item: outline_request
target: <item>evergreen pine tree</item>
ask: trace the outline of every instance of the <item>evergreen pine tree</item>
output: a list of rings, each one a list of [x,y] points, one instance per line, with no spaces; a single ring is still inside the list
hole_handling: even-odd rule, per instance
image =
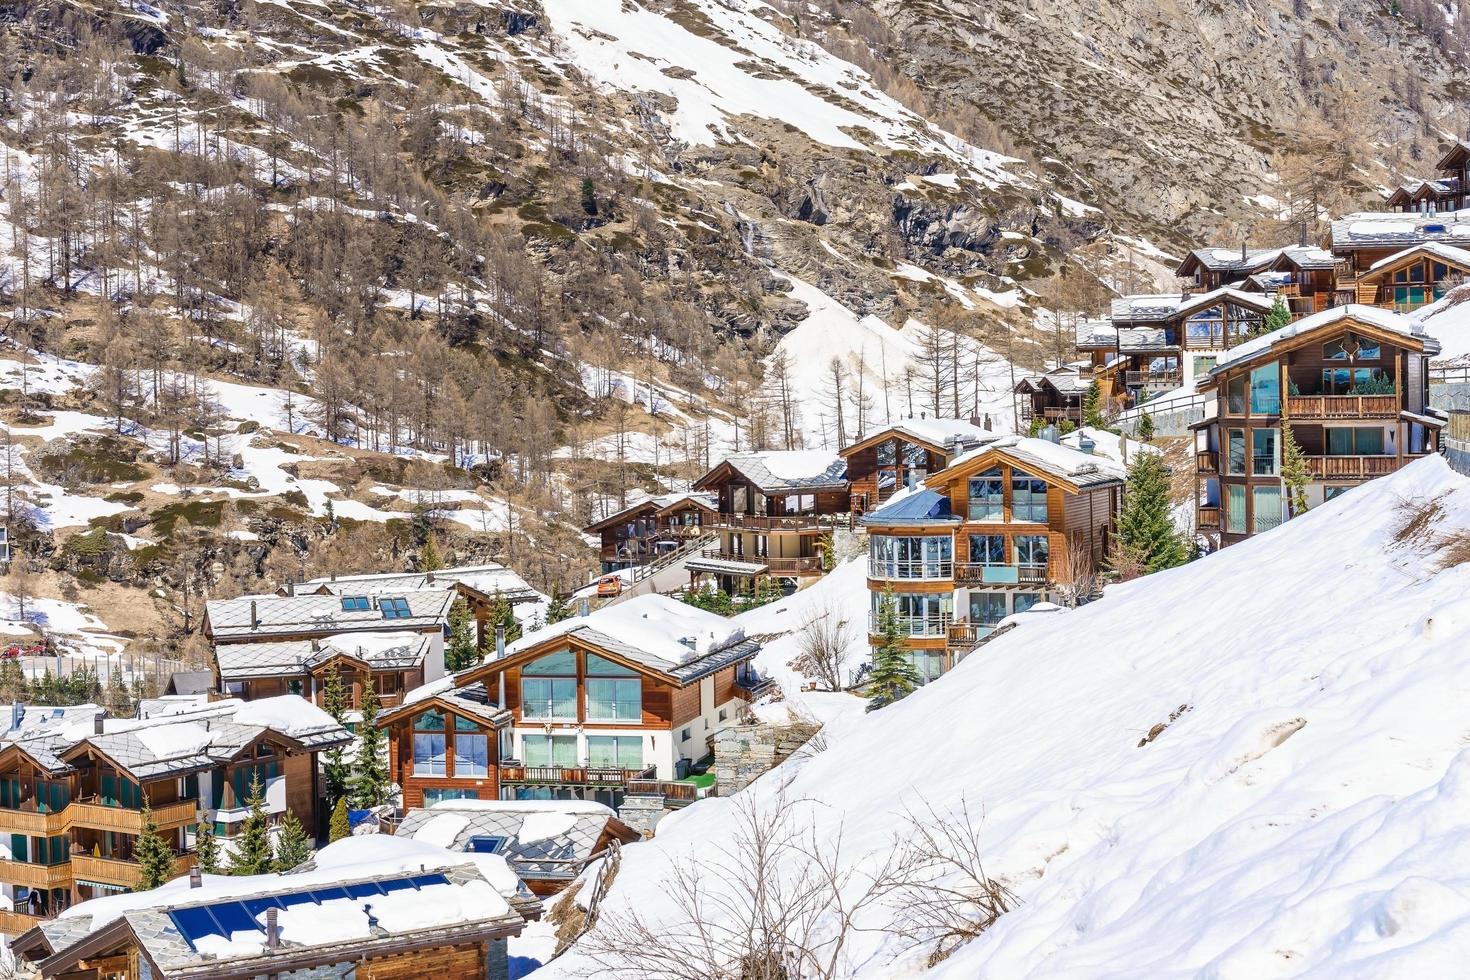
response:
[[[896,601],[891,588],[886,590],[879,604],[877,630],[880,641],[873,654],[873,664],[868,683],[871,693],[867,707],[868,711],[876,710],[903,698],[919,686],[920,680],[906,649],[903,632],[898,618]]]
[[[348,778],[348,793],[354,807],[364,809],[382,805],[389,798],[390,782],[384,750],[383,732],[374,724],[380,707],[377,697],[371,686],[366,685],[360,706],[362,717],[358,727],[358,741],[356,755],[352,762]]]
[[[303,826],[292,810],[287,809],[281,819],[275,845],[274,871],[283,872],[290,871],[309,860],[314,853]]]
[[[571,607],[561,595],[553,592],[547,610],[545,619],[547,624],[553,624],[571,618],[573,614]]]
[[[195,846],[198,866],[203,874],[221,874],[219,846],[211,825],[206,822],[200,822],[198,829]]]
[[[764,605],[778,601],[785,596],[779,580],[776,576],[767,575],[761,579],[757,588],[754,601],[754,605]]]
[[[1100,429],[1105,427],[1105,421],[1102,414],[1102,396],[1100,382],[1095,378],[1090,384],[1084,396],[1082,408],[1082,425]]]
[[[593,216],[597,214],[597,206],[594,183],[590,178],[584,178],[581,185],[581,205],[586,215]]]
[[[110,673],[104,696],[104,703],[110,715],[114,717],[127,717],[133,713],[132,698],[123,678],[120,666],[114,665]]]
[[[422,572],[434,571],[444,567],[442,558],[440,554],[435,535],[431,531],[427,535],[418,560],[418,570]]]
[[[1306,493],[1306,489],[1312,478],[1301,449],[1294,437],[1293,427],[1283,413],[1281,424],[1283,461],[1282,466],[1282,477],[1286,490],[1290,514],[1293,518],[1304,513],[1309,509]]]
[[[821,568],[824,573],[832,571],[836,566],[835,543],[833,534],[830,530],[824,532],[819,539],[817,546],[821,561]]]
[[[1135,454],[1129,467],[1122,508],[1118,520],[1118,543],[1123,552],[1134,555],[1145,571],[1150,573],[1184,564],[1189,559],[1185,543],[1172,525],[1170,517],[1169,477],[1160,453],[1140,451]]]
[[[134,846],[133,857],[140,868],[138,890],[148,890],[156,888],[170,880],[173,874],[173,857],[170,847],[158,836],[158,827],[153,817],[150,805],[144,797],[141,817],[143,829]]]
[[[1155,428],[1153,419],[1151,413],[1144,413],[1140,416],[1137,428],[1137,438],[1141,441],[1147,443],[1151,442],[1155,434]]]
[[[253,773],[247,803],[249,811],[239,833],[234,839],[234,849],[230,857],[229,872],[234,875],[255,875],[267,873],[272,870],[272,850],[269,819],[264,808],[264,792],[258,773]]]
[[[516,640],[523,634],[519,622],[515,619],[511,604],[498,590],[494,597],[488,616],[487,629],[492,635],[496,627],[505,626],[505,639],[507,644]]]
[[[330,844],[351,835],[346,797],[338,799],[331,816],[329,825],[328,838]]]
[[[1273,332],[1288,325],[1291,321],[1290,312],[1282,297],[1278,295],[1258,327],[1249,332],[1249,336],[1259,336]]]
[[[445,668],[451,672],[457,672],[475,665],[482,659],[477,643],[473,624],[466,601],[461,597],[455,599],[449,614],[450,634],[444,650]]]
[[[333,803],[346,795],[349,769],[343,746],[324,752],[323,770],[326,798]],[[323,708],[340,725],[345,725],[347,706],[346,692],[338,669],[334,664],[327,673],[324,692]]]

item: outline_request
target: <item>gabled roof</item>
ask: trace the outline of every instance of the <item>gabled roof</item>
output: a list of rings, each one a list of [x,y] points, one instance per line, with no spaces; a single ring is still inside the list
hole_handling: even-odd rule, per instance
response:
[[[583,528],[584,532],[591,533],[598,531],[605,527],[630,519],[641,513],[660,514],[685,504],[696,506],[712,513],[717,509],[717,503],[711,494],[689,491],[650,496],[634,502],[620,510],[588,525]]]
[[[454,567],[423,572],[377,573],[323,577],[296,584],[297,595],[318,591],[337,595],[350,594],[395,594],[423,590],[446,589],[458,586],[489,597],[499,594],[512,603],[540,600],[542,596],[514,571],[502,564],[489,563]]]
[[[1117,339],[1117,331],[1109,319],[1100,319],[1084,318],[1076,326],[1076,347],[1080,350],[1106,349],[1114,346]]]
[[[1463,140],[1457,140],[1449,146],[1435,165],[1435,169],[1442,171],[1458,167],[1463,160],[1470,155],[1470,142]]]
[[[1280,270],[1288,266],[1305,271],[1321,271],[1334,269],[1336,260],[1330,251],[1311,245],[1294,245],[1280,249],[1279,254],[1269,265],[1269,269]]]
[[[435,692],[418,699],[405,701],[400,705],[382,712],[379,716],[378,726],[385,726],[404,714],[417,714],[436,703],[448,710],[473,720],[480,721],[498,730],[510,724],[512,717],[510,710],[499,707],[483,682],[478,682],[457,688],[449,688],[440,680],[429,686],[437,688]]]
[[[1433,258],[1466,272],[1470,272],[1470,250],[1438,242],[1430,241],[1411,246],[1373,263],[1361,278],[1367,278],[1382,274],[1387,274],[1400,265],[1421,256]]]
[[[1093,454],[1038,438],[1012,436],[960,457],[944,470],[929,477],[924,485],[930,488],[937,488],[991,466],[1004,459],[1034,475],[1074,491],[1121,484],[1127,475],[1122,465],[1102,456]]]
[[[1200,294],[1144,294],[1119,297],[1112,301],[1111,316],[1115,325],[1136,323],[1168,321],[1222,301],[1230,302],[1263,312],[1271,307],[1271,301],[1232,286],[1225,286]],[[1123,327],[1119,326],[1121,344]]]
[[[349,656],[376,671],[403,671],[424,664],[433,646],[433,634],[421,633],[362,632],[335,635],[316,640],[250,642],[221,644],[215,648],[214,654],[221,682],[270,677],[304,677],[335,656]]]
[[[397,836],[423,840],[460,852],[469,851],[475,838],[500,838],[502,843],[496,853],[505,857],[517,874],[528,880],[571,880],[588,860],[600,853],[609,838],[629,843],[642,836],[618,819],[614,811],[600,804],[580,800],[445,801],[428,808],[409,809],[395,832]]]
[[[960,518],[952,513],[949,496],[936,490],[921,488],[902,495],[897,495],[881,507],[863,516],[860,522],[866,526],[882,526],[908,524],[925,525],[937,523],[960,523]]]
[[[1409,347],[1420,349],[1431,356],[1439,351],[1439,343],[1423,332],[1423,325],[1400,314],[1377,307],[1352,304],[1331,308],[1305,317],[1277,330],[1245,341],[1226,351],[1209,373],[1209,378],[1215,378],[1227,369],[1262,357],[1320,331],[1335,331],[1347,324]]]
[[[217,641],[240,640],[259,637],[313,634],[324,636],[345,632],[421,632],[445,624],[456,593],[448,589],[403,591],[400,595],[365,591],[369,604],[367,609],[343,609],[343,598],[336,594],[283,596],[254,595],[222,600],[210,600],[206,606],[207,623],[211,634]],[[408,604],[409,616],[386,618],[378,599],[401,598]],[[349,589],[341,595],[354,594]]]
[[[695,490],[717,487],[723,480],[726,472],[733,471],[747,479],[764,493],[783,493],[847,489],[846,461],[836,454],[818,450],[790,450],[744,453],[729,456],[694,483]]]
[[[1346,215],[1330,224],[1330,241],[1334,251],[1345,248],[1408,246],[1427,241],[1439,241],[1451,243],[1470,243],[1470,210],[1455,212],[1450,211],[1429,215],[1412,212],[1363,212]]]
[[[843,449],[840,454],[844,459],[863,449],[896,436],[921,444],[936,452],[949,453],[962,446],[973,447],[1001,436],[966,419],[936,418],[931,419],[922,417],[898,420]]]
[[[1213,272],[1249,272],[1261,267],[1275,257],[1276,249],[1250,249],[1209,246],[1194,249],[1185,255],[1176,271],[1178,276],[1188,276],[1196,265]]]

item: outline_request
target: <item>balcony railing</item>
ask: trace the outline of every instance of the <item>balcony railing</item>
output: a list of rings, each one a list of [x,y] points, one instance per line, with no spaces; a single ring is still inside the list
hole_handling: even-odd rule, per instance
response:
[[[1049,421],[1070,420],[1076,422],[1080,422],[1083,413],[1079,405],[1074,407],[1047,407],[1043,409],[1043,417]]]
[[[1364,479],[1395,473],[1399,460],[1393,455],[1372,456],[1332,456],[1305,456],[1307,467],[1313,478]]]
[[[501,766],[499,772],[499,778],[502,783],[563,784],[605,786],[623,786],[630,780],[653,777],[655,770],[652,766],[639,770],[602,767],[518,766]]]
[[[10,860],[0,860],[0,882],[12,885],[30,888],[49,889],[70,886],[72,879],[71,862],[63,862],[47,865]]]
[[[759,531],[816,531],[845,520],[846,515],[821,514],[769,515],[752,515],[721,512],[709,519],[709,526],[732,529]]]
[[[1288,413],[1293,420],[1310,419],[1319,419],[1397,417],[1399,413],[1399,396],[1395,394],[1373,395],[1306,395],[1290,394],[1287,399]]]
[[[953,577],[954,564],[952,560],[946,559],[924,560],[894,560],[870,559],[869,577],[876,579],[911,580],[947,580]]]
[[[1218,472],[1218,452],[1214,451],[1201,451],[1196,453],[1196,462],[1197,472],[1204,474],[1212,474]]]
[[[1040,585],[1048,582],[1048,566],[1039,564],[957,563],[955,567],[955,581],[960,584],[1025,585]]]
[[[901,615],[896,618],[900,634],[907,637],[927,638],[932,637],[945,637],[953,620],[952,614],[925,616],[905,616]],[[880,631],[879,613],[873,610],[869,616],[870,635],[878,635]]]
[[[51,812],[39,812],[35,810],[15,809],[0,809],[0,833],[8,833],[42,837],[56,836],[65,832],[69,824],[66,810]]]
[[[726,552],[716,548],[700,550],[700,557],[749,564],[764,565],[769,573],[775,575],[794,575],[820,573],[822,568],[820,556],[799,557],[795,558],[756,556]]]
[[[1197,529],[1203,531],[1218,531],[1221,527],[1221,510],[1219,506],[1202,506],[1197,507]]]
[[[961,648],[971,647],[978,643],[994,630],[994,626],[965,620],[951,623],[948,632],[948,645],[952,647]]]
[[[88,800],[75,802],[60,813],[68,817],[70,826],[138,835],[143,831],[142,812],[138,810],[101,804],[95,797]],[[171,829],[194,822],[197,818],[197,803],[192,799],[158,806],[152,810],[153,819],[160,830]]]
[[[696,783],[648,779],[634,779],[628,781],[625,788],[626,794],[632,796],[663,797],[666,806],[679,807],[695,802],[699,798],[698,787]]]
[[[1274,452],[1265,454],[1252,454],[1252,474],[1256,476],[1273,476],[1278,475],[1279,466]]]
[[[82,853],[72,854],[71,863],[71,874],[76,881],[89,881],[101,884],[132,888],[137,886],[142,867],[135,861],[98,857]],[[188,873],[190,868],[197,862],[197,855],[192,853],[175,855],[171,877],[178,877]]]
[[[0,933],[9,936],[17,936],[47,920],[43,918],[9,910],[0,910]]]
[[[1180,386],[1182,382],[1182,371],[1126,371],[1125,376],[1125,384],[1129,387],[1137,387],[1166,389]]]

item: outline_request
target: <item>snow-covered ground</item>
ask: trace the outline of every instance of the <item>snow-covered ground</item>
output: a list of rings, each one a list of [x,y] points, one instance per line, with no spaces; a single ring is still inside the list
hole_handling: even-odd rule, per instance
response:
[[[1470,762],[1464,706],[1470,689],[1470,566],[1447,567],[1428,537],[1396,543],[1403,501],[1440,500],[1439,536],[1470,534],[1470,483],[1431,457],[1372,482],[1270,532],[1178,569],[1111,588],[1103,599],[1064,616],[1040,617],[997,639],[938,681],[880,712],[845,716],[830,727],[826,750],[797,758],[734,797],[709,799],[664,822],[653,841],[629,847],[597,928],[634,909],[659,930],[683,919],[667,877],[672,861],[711,866],[710,841],[730,840],[742,806],[771,814],[783,793],[793,819],[839,856],[848,897],[912,829],[901,815],[929,807],[953,822],[967,805],[987,871],[1015,890],[1020,904],[930,972],[937,977],[1419,977],[1460,975],[1470,955]],[[887,977],[924,973],[926,949],[909,950],[887,930],[905,909],[879,903],[863,910],[840,958],[840,976]],[[589,962],[577,950],[545,967],[547,977],[575,977]],[[711,899],[704,915],[722,916]]]

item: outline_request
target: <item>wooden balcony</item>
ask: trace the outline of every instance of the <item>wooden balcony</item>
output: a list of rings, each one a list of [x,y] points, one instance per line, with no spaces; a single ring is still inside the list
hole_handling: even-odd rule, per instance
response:
[[[717,548],[709,548],[700,550],[700,556],[718,560],[760,565],[765,565],[769,574],[785,576],[821,574],[821,556],[798,557],[794,558],[752,556],[727,552]]]
[[[992,564],[983,563],[956,563],[954,567],[954,579],[957,584],[1016,585],[1044,585],[1048,580],[1048,567],[1043,565]]]
[[[1197,511],[1197,517],[1196,526],[1198,531],[1219,531],[1222,526],[1221,508],[1217,506],[1198,506]]]
[[[1374,395],[1292,395],[1287,397],[1287,411],[1292,420],[1325,419],[1395,418],[1399,415],[1399,398],[1398,394]]]
[[[33,810],[15,809],[0,809],[0,833],[7,833],[41,837],[50,837],[64,833],[68,826],[67,810],[45,813]]]
[[[1149,389],[1166,389],[1178,387],[1182,384],[1182,371],[1126,371],[1125,376],[1125,385],[1129,387],[1141,387]]]
[[[845,521],[846,515],[824,514],[766,515],[735,514],[722,512],[709,519],[709,527],[767,532],[779,531],[802,532],[815,532]]]
[[[0,934],[13,937],[25,932],[46,920],[44,918],[10,910],[0,910]]]
[[[119,832],[136,836],[142,833],[142,814],[140,810],[104,805],[94,799],[74,802],[60,814],[69,817],[69,826],[99,830]],[[152,810],[153,819],[160,830],[167,830],[193,823],[197,820],[197,803],[191,799],[178,802],[160,805]]]
[[[138,884],[141,869],[139,864],[133,861],[99,857],[81,853],[71,855],[71,877],[77,881],[85,881],[114,886],[132,888]],[[175,856],[172,878],[187,874],[197,861],[197,855],[191,853]]]
[[[991,633],[994,628],[984,624],[968,621],[957,621],[950,624],[947,637],[947,646],[954,649],[968,649],[979,643],[983,638]]]
[[[1203,474],[1214,474],[1218,472],[1218,452],[1214,451],[1202,451],[1196,453],[1196,468],[1198,473]]]
[[[597,767],[515,766],[500,766],[499,771],[500,783],[545,784],[562,784],[600,786],[623,786],[631,780],[652,777],[653,767],[642,770],[637,770]]]
[[[627,782],[625,789],[627,795],[638,796],[663,797],[666,806],[677,808],[693,803],[699,798],[697,784],[690,782],[671,781],[648,779],[634,779]]]
[[[47,865],[8,860],[0,860],[0,882],[16,886],[45,889],[69,887],[72,881],[72,868],[70,862]]]
[[[1080,405],[1072,407],[1047,407],[1043,409],[1043,417],[1048,421],[1054,422],[1064,420],[1069,420],[1079,424],[1083,415]]]
[[[1314,478],[1325,479],[1367,479],[1394,473],[1400,462],[1397,456],[1387,455],[1383,456],[1304,456],[1309,471]]]

